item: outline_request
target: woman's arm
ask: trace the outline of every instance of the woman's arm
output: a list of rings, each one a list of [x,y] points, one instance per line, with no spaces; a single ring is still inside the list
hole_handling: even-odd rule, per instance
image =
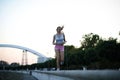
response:
[[[56,45],[55,40],[55,34],[53,37],[53,43],[52,41],[53,45]]]
[[[64,32],[63,34],[64,38],[64,44],[67,42],[65,36]]]

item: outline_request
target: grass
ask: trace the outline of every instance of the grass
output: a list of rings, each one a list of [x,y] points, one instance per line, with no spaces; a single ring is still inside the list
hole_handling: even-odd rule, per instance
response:
[[[0,80],[23,80],[23,78],[24,78],[22,73],[11,72],[7,71],[0,71]]]

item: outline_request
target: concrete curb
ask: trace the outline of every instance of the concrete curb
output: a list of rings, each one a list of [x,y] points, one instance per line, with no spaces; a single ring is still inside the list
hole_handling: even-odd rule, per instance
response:
[[[34,72],[44,74],[55,76],[67,77],[72,79],[75,80],[120,80],[120,71],[116,70],[64,70],[62,71],[32,71]]]

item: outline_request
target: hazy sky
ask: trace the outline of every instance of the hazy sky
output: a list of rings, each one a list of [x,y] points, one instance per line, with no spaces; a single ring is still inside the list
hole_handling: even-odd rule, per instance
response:
[[[47,56],[54,57],[54,47],[52,44],[52,40],[53,36],[56,32],[56,27],[62,25],[65,27],[63,31],[65,32],[67,42],[66,45],[73,45],[77,47],[81,46],[80,45],[80,40],[82,40],[82,36],[85,34],[91,33],[91,32],[99,35],[104,38],[112,37],[117,38],[119,38],[118,33],[120,30],[120,0],[0,0],[0,43],[5,43],[18,45],[30,48],[39,52]],[[21,50],[8,48],[0,48],[0,59],[2,60],[6,60],[10,62],[17,61],[17,62],[21,62],[22,52]],[[34,56],[30,53],[29,59],[29,63],[33,63],[30,61],[36,62],[36,56],[32,57]]]

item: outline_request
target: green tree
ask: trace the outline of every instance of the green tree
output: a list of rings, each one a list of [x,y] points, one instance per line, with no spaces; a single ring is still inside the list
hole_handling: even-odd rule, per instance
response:
[[[99,60],[100,68],[116,68],[120,67],[119,62],[120,64],[120,46],[118,42],[117,44],[117,39],[111,38],[107,39],[109,40],[104,40],[99,43],[96,47],[96,51],[99,56]]]
[[[82,46],[81,47],[85,49],[89,48],[94,47],[98,44],[96,43],[99,43],[99,39],[100,41],[99,35],[91,33],[83,36],[83,41],[81,43]]]
[[[0,69],[5,69],[9,66],[8,62],[4,61],[1,60],[0,63]]]

